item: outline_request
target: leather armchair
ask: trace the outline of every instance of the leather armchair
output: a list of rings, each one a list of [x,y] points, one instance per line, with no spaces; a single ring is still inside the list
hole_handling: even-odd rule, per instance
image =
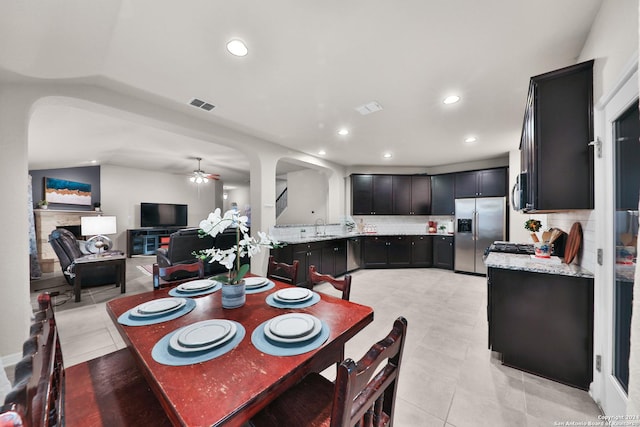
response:
[[[236,242],[236,238],[235,229],[228,229],[214,237],[207,235],[201,238],[196,227],[189,229],[183,229],[173,233],[170,236],[169,244],[167,249],[161,248],[157,249],[156,253],[157,257],[157,263],[160,268],[169,267],[176,264],[185,264],[197,262],[198,260],[193,253],[204,249],[208,249],[214,247],[225,249],[231,248]],[[206,260],[204,261],[205,275],[207,277],[227,272],[225,267],[216,262],[210,263]],[[176,280],[184,277],[161,277],[165,280]],[[249,262],[248,258],[242,260],[243,264]]]
[[[59,260],[61,268],[67,283],[73,286],[75,279],[75,264],[78,259],[96,256],[83,254],[76,238],[68,229],[60,228],[51,232],[49,236],[49,241]],[[117,282],[116,271],[115,266],[106,266],[97,264],[83,273],[81,286],[88,286],[112,284]],[[107,252],[122,254],[122,251],[109,251]]]

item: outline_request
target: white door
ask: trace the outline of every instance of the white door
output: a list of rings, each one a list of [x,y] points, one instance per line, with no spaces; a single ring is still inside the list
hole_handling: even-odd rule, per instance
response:
[[[602,156],[596,159],[596,208],[603,215],[598,215],[597,235],[598,247],[603,250],[596,271],[595,302],[594,347],[596,372],[591,390],[594,399],[599,402],[606,415],[620,415],[626,413],[627,401],[628,359],[628,327],[627,323],[630,319],[630,291],[633,285],[633,273],[627,275],[627,279],[621,280],[625,268],[634,267],[617,263],[616,251],[620,256],[620,247],[625,246],[620,240],[627,241],[626,234],[637,235],[637,226],[633,226],[634,214],[637,225],[637,205],[634,209],[622,208],[620,191],[622,182],[620,167],[621,146],[619,141],[620,121],[638,101],[638,75],[636,62],[628,71],[614,91],[597,108],[595,114],[596,134],[602,142]]]

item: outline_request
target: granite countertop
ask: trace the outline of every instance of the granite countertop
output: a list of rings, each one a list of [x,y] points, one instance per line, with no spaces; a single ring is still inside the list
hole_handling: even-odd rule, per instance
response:
[[[505,253],[491,252],[486,258],[484,262],[487,267],[526,271],[541,273],[563,275],[578,277],[594,278],[593,273],[575,264],[565,264],[561,258],[555,256],[548,259],[536,258],[531,255],[526,255]]]
[[[387,233],[380,232],[376,233],[351,233],[341,234],[311,235],[303,237],[287,237],[277,238],[280,242],[290,244],[308,243],[338,239],[367,236],[404,236],[406,235],[411,236],[415,235],[426,236],[455,236],[451,233],[411,233],[397,232]]]

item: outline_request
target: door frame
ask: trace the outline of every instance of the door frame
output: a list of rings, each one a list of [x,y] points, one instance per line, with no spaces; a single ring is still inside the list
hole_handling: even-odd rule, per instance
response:
[[[613,122],[635,102],[637,102],[639,94],[638,75],[638,58],[637,53],[632,59],[612,91],[601,99],[596,106],[594,113],[595,136],[602,144],[602,158],[596,156],[595,171],[595,197],[596,211],[601,211],[602,215],[596,215],[596,234],[597,248],[602,249],[603,257],[602,264],[595,267],[594,308],[594,380],[590,388],[590,392],[595,401],[599,404],[606,415],[621,415],[626,413],[628,397],[613,374],[614,328],[614,294],[615,282],[614,278],[615,246],[614,220],[615,200],[615,165],[613,131]],[[599,371],[597,357],[601,358],[601,368]]]

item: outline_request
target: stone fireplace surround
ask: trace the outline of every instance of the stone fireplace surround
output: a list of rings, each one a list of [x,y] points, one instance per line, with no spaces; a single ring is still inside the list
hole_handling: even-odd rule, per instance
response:
[[[89,211],[55,210],[49,209],[34,209],[35,222],[36,242],[38,257],[43,273],[48,273],[60,268],[57,256],[49,243],[48,239],[51,232],[57,228],[71,226],[79,227],[81,223],[80,218],[86,216],[98,216],[103,212]]]

